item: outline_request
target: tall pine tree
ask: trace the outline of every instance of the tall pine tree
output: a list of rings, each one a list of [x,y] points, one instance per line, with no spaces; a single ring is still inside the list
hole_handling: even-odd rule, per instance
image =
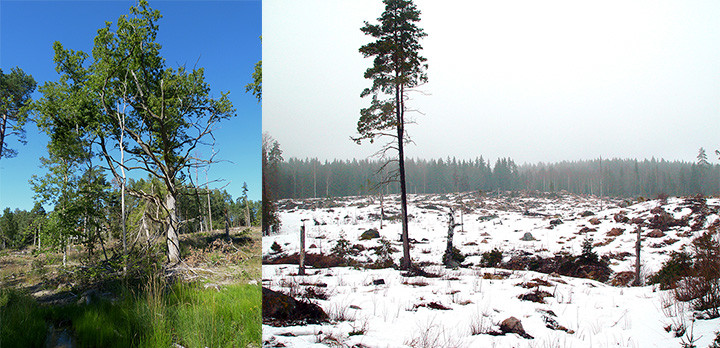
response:
[[[427,35],[415,23],[420,21],[420,12],[411,0],[383,0],[386,9],[378,19],[379,24],[366,23],[360,30],[376,40],[362,46],[359,50],[365,58],[374,57],[373,65],[365,71],[364,77],[373,81],[372,86],[361,92],[361,97],[373,96],[370,106],[361,110],[357,128],[359,135],[355,140],[359,145],[363,139],[372,142],[378,137],[388,136],[395,139],[381,149],[382,156],[389,150],[398,149],[398,179],[400,183],[402,224],[403,256],[400,267],[404,269],[411,268],[409,246],[406,187],[404,157],[404,146],[409,140],[405,132],[407,120],[405,116],[407,91],[427,81],[427,68],[426,59],[419,54],[422,47],[418,41]]]

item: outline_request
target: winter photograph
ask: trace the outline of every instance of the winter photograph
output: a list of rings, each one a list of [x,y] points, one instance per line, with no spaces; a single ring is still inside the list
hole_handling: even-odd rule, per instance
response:
[[[262,1],[264,81],[262,132],[262,347],[720,347],[720,85],[719,4],[704,2],[447,1],[415,0],[334,1],[330,0]]]

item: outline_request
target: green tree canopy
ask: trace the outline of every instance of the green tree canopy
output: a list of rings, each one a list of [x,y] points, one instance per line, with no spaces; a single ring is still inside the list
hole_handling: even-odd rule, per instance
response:
[[[193,157],[193,151],[213,141],[212,133],[219,122],[235,115],[235,111],[225,91],[217,98],[210,97],[210,87],[205,81],[203,68],[169,67],[160,54],[161,45],[156,40],[160,11],[151,9],[146,0],[141,0],[138,5],[130,8],[130,14],[121,16],[116,23],[106,22],[104,27],[98,30],[91,56],[83,52],[66,49],[59,43],[55,43],[55,61],[61,77],[59,82],[45,84],[42,89],[43,98],[39,103],[42,116],[53,125],[75,124],[76,134],[91,142],[105,165],[118,182],[125,182],[120,170],[142,170],[161,181],[166,192],[164,197],[142,191],[128,191],[132,195],[150,199],[165,212],[165,225],[169,262],[174,263],[179,260],[179,250],[177,204],[179,188],[186,178],[187,169],[209,165],[214,159]],[[126,161],[122,155],[126,151],[129,157]]]
[[[0,68],[0,159],[4,156],[9,157],[14,157],[17,153],[17,151],[8,147],[7,142],[7,138],[12,135],[17,136],[17,140],[25,145],[25,131],[23,127],[26,122],[31,103],[31,93],[36,89],[36,83],[32,76],[27,74],[17,66],[11,70],[11,73],[5,75]]]

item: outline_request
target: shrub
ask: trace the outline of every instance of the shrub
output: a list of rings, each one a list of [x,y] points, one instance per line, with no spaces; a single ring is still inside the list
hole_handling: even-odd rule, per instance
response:
[[[482,254],[482,257],[481,262],[483,266],[488,267],[496,267],[502,260],[503,254],[502,256],[502,251],[496,248],[495,247],[492,251],[486,252]]]
[[[374,250],[375,255],[378,257],[375,266],[371,265],[371,268],[384,268],[391,267],[395,264],[392,261],[392,254],[398,250],[393,248],[391,242],[383,237],[379,241],[379,246],[375,247]]]
[[[447,265],[454,264],[452,263],[460,264],[465,261],[465,256],[463,255],[459,249],[453,246],[451,252],[448,254],[447,250],[443,256],[443,263]]]
[[[686,252],[679,252],[673,251],[670,256],[670,259],[664,262],[660,270],[649,278],[649,282],[652,284],[659,284],[661,289],[664,290],[675,288],[678,282],[684,277],[688,276],[692,266],[692,259],[690,254]]]
[[[282,247],[275,241],[271,246],[271,250],[276,253],[280,253],[282,251]]]
[[[675,289],[675,296],[678,301],[689,301],[694,309],[703,313],[706,318],[715,318],[720,317],[720,244],[714,237],[715,231],[708,231],[693,241],[693,265],[689,272],[688,276],[684,278],[679,282],[679,286]]]
[[[333,254],[339,257],[344,258],[350,253],[351,246],[349,241],[347,239],[346,240],[344,235],[341,235],[336,244],[331,251]]]
[[[582,243],[582,252],[578,260],[582,264],[586,265],[590,264],[594,264],[598,262],[598,257],[597,253],[593,249],[593,238],[587,236]]]

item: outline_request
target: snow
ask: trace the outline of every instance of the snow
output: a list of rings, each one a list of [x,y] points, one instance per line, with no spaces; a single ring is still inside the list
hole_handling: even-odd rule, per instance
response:
[[[631,220],[636,217],[650,218],[652,209],[661,205],[656,199],[620,208],[622,201],[583,197],[566,194],[527,196],[480,196],[476,194],[410,195],[410,238],[416,240],[411,251],[412,262],[428,264],[424,269],[440,278],[405,277],[396,269],[362,269],[347,267],[320,269],[309,268],[306,276],[297,276],[297,265],[263,265],[263,286],[297,295],[310,286],[329,295],[327,300],[312,299],[334,319],[325,324],[278,327],[263,325],[264,346],[280,344],[290,347],[334,346],[387,347],[676,347],[688,339],[691,326],[697,347],[705,347],[711,343],[720,327],[720,319],[694,321],[687,304],[670,301],[672,294],[655,286],[617,287],[591,280],[525,271],[512,271],[478,266],[482,253],[498,247],[507,261],[511,255],[526,252],[548,257],[558,252],[580,253],[582,241],[587,236],[602,244],[594,249],[599,255],[623,252],[631,254],[622,260],[610,259],[613,272],[634,271],[636,234],[632,222],[616,222],[614,216],[621,211]],[[362,241],[357,239],[366,229],[375,228],[399,250],[392,255],[396,263],[402,255],[399,237],[401,228],[398,220],[379,222],[380,204],[378,197],[351,197],[332,200],[281,201],[280,217],[283,225],[278,233],[263,238],[263,257],[275,256],[270,246],[277,242],[286,256],[299,251],[299,229],[305,218],[307,252],[328,254],[340,237],[366,248],[354,259],[373,262],[377,257],[370,248],[379,245],[378,239]],[[662,238],[643,237],[641,255],[643,272],[646,276],[658,270],[671,252],[685,249],[701,231],[690,231],[690,227],[671,227]],[[448,269],[440,264],[446,245],[449,206],[455,207],[455,221],[460,222],[460,206],[464,225],[455,230],[454,245],[468,257],[460,269]],[[521,319],[524,330],[535,339],[525,339],[516,334],[496,336],[486,333],[498,330],[500,322],[511,316]],[[671,198],[661,207],[676,219],[694,217],[685,199]],[[542,303],[519,300],[521,295],[539,290],[552,294]],[[396,215],[399,210],[397,196],[384,197],[385,215]],[[679,338],[665,327],[678,327],[681,323],[688,327],[686,335]],[[616,227],[626,230],[619,237],[607,237],[607,232]],[[719,199],[708,199],[707,204],[715,212],[720,204]],[[705,227],[719,218],[712,212],[704,221]],[[565,330],[547,328],[546,320],[554,321]],[[520,241],[525,232],[530,232],[536,241]],[[549,221],[558,218],[564,222],[552,228]],[[427,307],[432,303],[450,308],[446,310]],[[578,233],[584,227],[594,228],[594,232]],[[581,217],[583,211],[592,211],[594,215]],[[375,279],[383,279],[385,284],[373,285]],[[538,284],[529,288],[520,286],[532,282]],[[595,225],[589,221],[594,218],[600,221]]]

